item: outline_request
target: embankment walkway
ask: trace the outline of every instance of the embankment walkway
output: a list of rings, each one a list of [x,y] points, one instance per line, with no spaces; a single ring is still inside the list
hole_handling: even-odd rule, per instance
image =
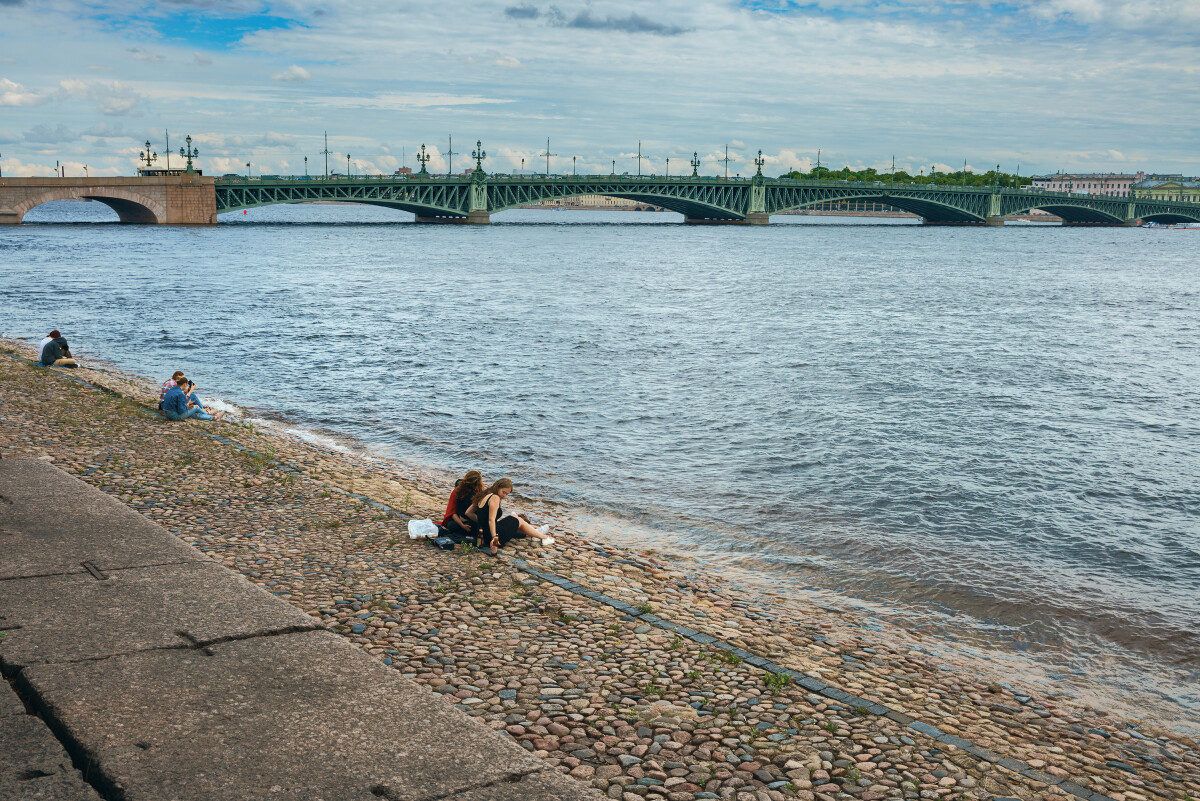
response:
[[[38,459],[2,459],[0,465],[0,666],[7,681],[0,688],[0,799],[234,799],[316,801],[383,798],[398,801],[601,798],[596,791],[549,768],[546,763],[368,655],[299,610],[216,563],[104,493]]]

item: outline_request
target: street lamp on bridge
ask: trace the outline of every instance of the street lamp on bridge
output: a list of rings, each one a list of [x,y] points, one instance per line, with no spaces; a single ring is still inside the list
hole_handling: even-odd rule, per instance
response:
[[[157,160],[157,153],[151,150],[151,144],[148,139],[145,143],[145,150],[139,153],[139,161],[145,163],[145,169],[149,170],[153,162]]]
[[[252,163],[248,162],[245,164],[247,171],[247,179],[249,180],[251,176],[251,164]]]
[[[694,151],[693,158],[690,163],[693,168],[692,178],[698,177],[698,169],[700,162],[698,158],[698,152]]]
[[[347,178],[352,178],[350,164],[351,156],[348,152],[346,156],[347,164]]]
[[[426,146],[422,143],[417,158],[420,165],[419,175],[428,175],[427,166],[426,166],[430,159],[430,157],[426,151]]]
[[[666,159],[666,177],[670,178],[669,165],[670,159],[668,156]]]
[[[307,156],[304,156],[303,160],[304,162],[305,178],[308,179],[308,168],[307,164],[308,160]]]
[[[190,134],[184,139],[187,145],[186,149],[180,148],[179,155],[186,157],[186,173],[194,173],[193,164],[193,158],[199,155],[198,149],[193,149]]]
[[[481,144],[481,140],[477,140],[476,149],[470,154],[476,161],[476,166],[475,170],[476,174],[483,175],[482,161],[487,157],[486,151],[483,150]]]
[[[756,177],[762,177],[763,175],[762,168],[765,164],[765,160],[762,156],[761,148],[758,152],[758,156],[755,158],[754,163],[757,166]]]

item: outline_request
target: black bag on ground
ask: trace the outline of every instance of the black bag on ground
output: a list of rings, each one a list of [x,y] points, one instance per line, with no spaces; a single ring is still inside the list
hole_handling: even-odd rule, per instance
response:
[[[442,550],[453,550],[455,547],[455,541],[449,537],[443,536],[428,539],[430,543]]]

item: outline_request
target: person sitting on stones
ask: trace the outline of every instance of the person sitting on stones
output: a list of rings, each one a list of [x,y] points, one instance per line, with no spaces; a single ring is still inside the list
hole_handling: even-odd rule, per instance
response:
[[[164,382],[160,388],[160,398],[158,406],[160,410],[163,408],[163,402],[168,392],[173,388],[177,386],[180,379],[186,379],[184,371],[178,370],[172,374],[171,378]]]
[[[57,330],[53,330],[39,343],[38,350],[38,361],[40,362],[42,359],[46,345],[55,339],[61,336],[61,333]]]
[[[479,470],[470,470],[461,479],[457,480],[449,498],[442,526],[455,533],[470,534],[476,530],[477,522],[475,514],[471,507],[474,499],[484,488],[482,476]]]
[[[60,334],[42,347],[40,364],[47,367],[54,366],[76,368],[78,365],[70,352],[67,340]],[[59,333],[55,331],[50,333]]]
[[[184,377],[177,382],[175,387],[167,392],[162,403],[162,409],[168,420],[179,421],[192,418],[207,421],[220,420],[223,415],[222,411],[212,415],[208,414],[198,400],[192,400],[186,392],[195,386]]]
[[[507,478],[501,478],[479,494],[474,500],[468,510],[475,512],[479,527],[480,544],[485,541],[490,543],[490,553],[495,555],[500,547],[515,539],[530,537],[540,540],[543,545],[553,544],[554,539],[548,535],[549,526],[534,527],[528,520],[512,515],[504,516],[501,505],[502,501],[513,491],[513,482]]]

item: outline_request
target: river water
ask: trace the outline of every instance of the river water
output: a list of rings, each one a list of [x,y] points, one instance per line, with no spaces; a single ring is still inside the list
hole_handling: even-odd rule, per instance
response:
[[[378,456],[514,478],[523,492],[571,506],[584,529],[631,544],[689,551],[799,594],[819,587],[979,647],[1021,654],[1053,678],[1089,684],[1093,697],[1140,706],[1150,716],[1195,732],[1200,693],[1200,231],[1012,226],[1002,229],[923,227],[904,220],[776,216],[769,227],[683,226],[677,214],[523,210],[496,216],[491,227],[400,224],[412,216],[363,206],[272,207],[224,217],[213,230],[36,223],[116,219],[97,203],[57,203],[34,209],[20,228],[0,229],[0,333],[35,340],[57,326],[76,348],[156,379],[180,368],[221,399],[309,430],[354,440]]]

